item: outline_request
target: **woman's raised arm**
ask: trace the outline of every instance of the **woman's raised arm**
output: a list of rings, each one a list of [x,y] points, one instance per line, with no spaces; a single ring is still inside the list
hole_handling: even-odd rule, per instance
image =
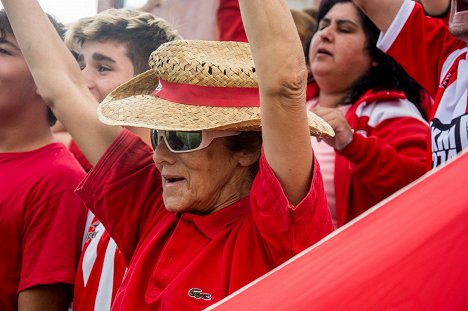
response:
[[[311,144],[305,104],[306,77],[307,73],[301,43],[289,9],[285,0],[239,0],[241,12],[245,28],[251,47],[259,83],[261,107],[263,146],[266,159],[278,178],[291,204],[298,204],[309,190],[313,163],[313,154]]]

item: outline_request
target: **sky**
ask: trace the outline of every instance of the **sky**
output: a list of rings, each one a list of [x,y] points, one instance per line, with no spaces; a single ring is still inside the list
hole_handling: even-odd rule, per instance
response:
[[[65,24],[71,23],[82,17],[88,16],[95,15],[97,11],[97,0],[38,0],[44,10],[45,11],[53,15],[60,21]],[[3,7],[0,2],[0,8],[4,8]]]

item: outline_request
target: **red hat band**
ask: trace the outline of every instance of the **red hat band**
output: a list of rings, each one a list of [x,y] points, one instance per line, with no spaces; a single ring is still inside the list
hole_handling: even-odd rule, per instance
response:
[[[189,84],[175,83],[160,80],[158,88],[151,94],[155,96],[172,102],[190,105],[216,107],[259,107],[259,95],[258,88],[219,87],[194,85]]]

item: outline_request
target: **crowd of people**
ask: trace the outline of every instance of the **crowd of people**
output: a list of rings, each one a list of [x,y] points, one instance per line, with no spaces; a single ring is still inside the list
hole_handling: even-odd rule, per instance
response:
[[[36,0],[2,0],[5,9],[0,12],[0,232],[4,237],[0,260],[4,284],[0,289],[0,310],[83,310],[204,309],[276,267],[432,169],[442,166],[468,148],[468,3],[463,0],[321,0],[310,10],[289,10],[286,1],[244,0],[203,1],[213,19],[204,21],[193,19],[194,10],[181,9],[177,0],[150,0],[140,9],[113,8],[114,1],[99,2],[103,10],[95,16],[83,18],[67,28],[43,11]],[[192,14],[184,25],[170,24],[176,13]],[[203,37],[197,30],[210,28]],[[202,28],[187,27],[193,21]]]

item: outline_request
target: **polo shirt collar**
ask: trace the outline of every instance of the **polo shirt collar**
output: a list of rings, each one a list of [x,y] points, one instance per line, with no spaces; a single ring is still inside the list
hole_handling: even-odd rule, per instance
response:
[[[238,219],[247,215],[250,209],[249,196],[246,196],[238,201],[214,213],[206,215],[199,215],[184,213],[179,217],[188,221],[192,221],[203,234],[212,240],[222,231],[230,224],[237,221]]]

